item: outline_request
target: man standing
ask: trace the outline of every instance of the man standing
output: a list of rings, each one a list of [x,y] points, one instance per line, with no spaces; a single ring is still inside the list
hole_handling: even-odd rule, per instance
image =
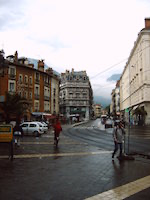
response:
[[[117,123],[113,131],[113,135],[114,143],[115,146],[114,151],[112,155],[112,159],[114,159],[114,156],[118,150],[118,148],[120,149],[119,158],[120,160],[122,157],[122,151],[124,139],[124,135],[125,133],[123,125],[120,121],[119,123]]]

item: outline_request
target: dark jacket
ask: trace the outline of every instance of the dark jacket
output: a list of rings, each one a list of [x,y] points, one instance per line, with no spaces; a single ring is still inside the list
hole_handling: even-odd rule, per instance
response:
[[[57,135],[59,135],[62,130],[62,129],[61,125],[59,121],[58,121],[53,125],[54,131],[54,133]]]
[[[23,130],[21,126],[17,125],[15,125],[15,127],[13,129],[13,135],[16,136],[23,136]]]

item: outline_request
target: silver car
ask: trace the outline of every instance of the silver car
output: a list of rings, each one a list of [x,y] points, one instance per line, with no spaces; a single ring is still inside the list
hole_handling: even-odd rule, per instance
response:
[[[44,131],[42,125],[38,124],[40,123],[34,122],[23,122],[20,126],[22,127],[24,135],[30,135],[39,136],[44,133]]]

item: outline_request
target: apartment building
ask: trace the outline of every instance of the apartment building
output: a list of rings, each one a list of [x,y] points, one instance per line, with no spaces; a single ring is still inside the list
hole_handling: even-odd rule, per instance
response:
[[[89,78],[86,73],[86,71],[82,71],[76,72],[73,68],[71,72],[67,70],[66,71],[65,73],[61,73],[60,95],[60,111],[66,118],[71,120],[73,119],[80,120],[85,119],[89,119],[92,114],[93,94],[92,88],[90,83]]]
[[[7,70],[3,76],[0,76],[0,95],[1,99],[5,99],[5,92],[14,93],[18,93],[20,96],[25,98],[28,103],[28,106],[26,110],[26,113],[24,113],[24,120],[30,120],[31,116],[32,113],[41,112],[46,112],[52,114],[54,114],[53,112],[53,108],[54,104],[50,103],[53,101],[54,102],[53,98],[57,98],[50,94],[52,94],[52,81],[54,77],[55,81],[59,84],[59,76],[56,76],[51,68],[47,68],[43,60],[39,60],[31,59],[23,57],[19,58],[17,52],[15,52],[15,55],[11,55],[6,57],[5,62],[7,62],[8,66]],[[55,107],[57,107],[56,111],[55,109],[55,115],[59,113],[58,104],[58,99],[55,102]],[[2,70],[4,69],[3,65],[0,66]],[[57,97],[58,98],[58,94]]]
[[[95,104],[93,105],[94,115],[97,119],[98,118],[101,116],[101,105],[99,104]]]
[[[120,116],[120,81],[117,81],[115,89],[112,90],[111,97],[110,111],[111,115],[116,116]]]
[[[135,124],[150,124],[150,18],[146,18],[145,21],[145,26],[139,33],[129,57],[121,77],[120,80],[120,105],[122,112],[124,112],[125,117],[129,119]]]

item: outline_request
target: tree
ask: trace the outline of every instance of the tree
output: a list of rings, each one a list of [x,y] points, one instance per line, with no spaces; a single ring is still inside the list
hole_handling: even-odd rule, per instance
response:
[[[5,118],[5,122],[8,123],[10,123],[11,117],[12,115],[15,116],[16,120],[16,122],[19,122],[21,117],[26,109],[27,107],[27,103],[26,103],[24,98],[23,98],[19,95],[17,93],[13,94],[11,94],[7,92],[6,91],[5,100],[3,103],[0,103],[0,107],[4,113]]]
[[[108,115],[110,115],[110,105],[109,105],[105,107],[106,112],[107,110]]]

